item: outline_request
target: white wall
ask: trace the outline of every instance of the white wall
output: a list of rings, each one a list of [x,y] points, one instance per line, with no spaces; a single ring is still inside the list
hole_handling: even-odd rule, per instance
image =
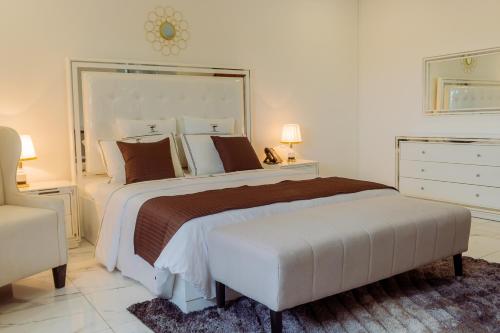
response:
[[[393,184],[395,177],[395,159],[394,138],[399,135],[468,135],[481,136],[500,135],[500,115],[433,116],[424,116],[422,112],[422,87],[423,75],[422,62],[425,57],[500,46],[500,21],[497,16],[500,11],[500,1],[494,0],[471,1],[465,0],[359,0],[359,107],[358,111],[359,123],[359,176],[363,178]]]
[[[257,148],[276,145],[279,140],[281,124],[295,121],[302,124],[304,143],[296,147],[304,158],[320,159],[322,171],[326,174],[354,175],[356,164],[356,139],[357,1],[349,0],[214,0],[210,1],[196,0],[85,0],[20,0],[0,2],[0,36],[3,46],[0,56],[0,125],[12,126],[20,132],[32,135],[39,156],[38,160],[25,163],[31,180],[70,178],[67,108],[65,78],[65,58],[123,59],[248,68],[252,70],[252,104],[254,115],[254,137]],[[170,5],[183,12],[190,25],[191,38],[187,50],[176,57],[165,57],[154,51],[146,40],[143,26],[148,12],[158,5]]]

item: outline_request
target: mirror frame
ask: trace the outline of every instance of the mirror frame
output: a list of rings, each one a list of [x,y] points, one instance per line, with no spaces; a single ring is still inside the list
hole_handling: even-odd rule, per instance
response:
[[[424,115],[453,115],[476,114],[496,114],[500,113],[500,106],[496,109],[472,109],[457,111],[437,111],[429,107],[430,90],[432,86],[430,83],[430,67],[431,63],[442,61],[458,59],[466,57],[478,56],[482,56],[496,53],[500,53],[500,47],[491,48],[471,51],[443,55],[439,56],[427,57],[423,59],[423,94],[422,107]]]

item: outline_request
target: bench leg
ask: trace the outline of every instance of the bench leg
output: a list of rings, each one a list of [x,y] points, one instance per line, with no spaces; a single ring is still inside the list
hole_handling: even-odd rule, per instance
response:
[[[59,289],[65,287],[66,273],[66,265],[62,265],[52,269],[54,284],[56,289]]]
[[[461,276],[463,276],[463,269],[462,258],[462,254],[458,254],[453,256],[454,269],[455,275],[456,277]]]
[[[217,307],[220,308],[224,308],[225,306],[225,285],[222,283],[216,281],[216,293]]]
[[[282,331],[282,312],[280,311],[275,312],[277,311],[270,310],[271,328],[271,332],[274,333],[281,333]]]

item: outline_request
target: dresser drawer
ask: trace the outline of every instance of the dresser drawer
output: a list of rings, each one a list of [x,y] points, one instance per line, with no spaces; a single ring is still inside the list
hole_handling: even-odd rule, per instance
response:
[[[408,178],[400,177],[399,189],[402,194],[429,199],[451,202],[471,206],[493,209],[500,209],[500,188],[453,183],[429,180]]]
[[[400,177],[425,179],[432,180],[436,180],[476,185],[500,187],[500,167],[483,166],[462,164],[456,164],[432,162],[405,160],[400,160]]]
[[[71,195],[68,193],[60,193],[62,192],[56,189],[52,189],[43,191],[32,192],[38,195],[45,196],[49,196],[59,198],[63,200],[64,202],[65,215],[71,215],[72,213],[72,204]]]
[[[453,163],[480,165],[496,166],[500,166],[500,146],[496,145],[491,145],[451,143],[439,143],[407,142],[400,142],[400,156],[401,160],[408,160],[427,161]]]

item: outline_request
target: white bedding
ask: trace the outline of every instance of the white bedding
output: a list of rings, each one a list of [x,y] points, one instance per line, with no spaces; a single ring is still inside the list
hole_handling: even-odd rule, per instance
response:
[[[230,211],[194,219],[184,224],[169,242],[154,265],[154,270],[141,258],[134,254],[133,236],[138,212],[143,203],[152,198],[164,195],[174,195],[192,193],[206,190],[247,185],[257,185],[275,183],[284,180],[298,180],[311,178],[310,173],[304,173],[297,170],[273,170],[265,169],[202,177],[188,177],[137,183],[124,186],[120,185],[105,186],[98,191],[103,209],[103,222],[96,250],[96,258],[111,271],[118,267],[123,274],[144,283],[155,295],[165,294],[164,286],[172,281],[170,274],[176,274],[196,287],[206,298],[214,297],[213,282],[209,273],[207,256],[206,235],[213,227],[229,224],[245,222],[261,217],[320,205],[369,197],[398,194],[393,190],[376,190],[316,199],[274,204],[260,207]]]

